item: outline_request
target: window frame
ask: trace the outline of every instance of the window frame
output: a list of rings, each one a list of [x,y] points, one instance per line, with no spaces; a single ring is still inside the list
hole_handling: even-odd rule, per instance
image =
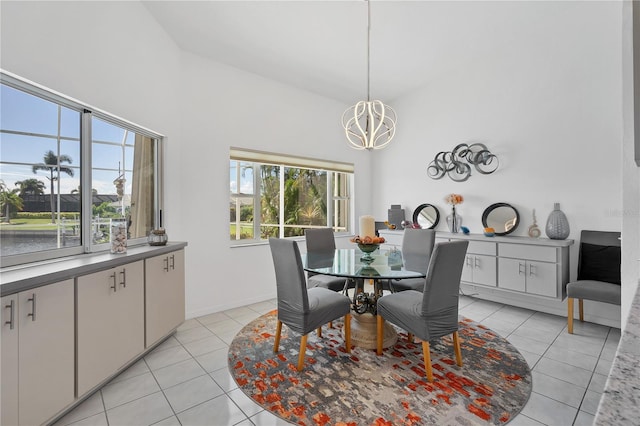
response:
[[[164,135],[160,134],[87,104],[4,70],[0,68],[0,83],[9,87],[80,113],[80,133],[79,137],[80,163],[73,166],[78,168],[80,181],[80,223],[81,233],[79,246],[59,248],[5,256],[1,256],[2,268],[19,265],[26,265],[40,261],[47,261],[71,256],[108,251],[110,247],[109,243],[99,244],[93,244],[91,236],[93,199],[92,188],[92,142],[91,123],[93,117],[136,133],[153,139],[155,147],[154,154],[155,171],[154,176],[154,228],[162,227],[162,217],[164,208],[163,189],[163,155]],[[147,237],[128,239],[127,243],[130,247],[147,243]],[[28,132],[18,132],[18,134],[28,134]]]
[[[261,179],[260,166],[265,165],[279,167],[279,203],[278,238],[302,239],[302,236],[284,237],[284,231],[287,226],[284,222],[285,207],[284,198],[285,168],[292,168],[317,170],[326,172],[327,186],[326,210],[327,226],[333,229],[336,235],[347,235],[353,227],[354,217],[354,202],[353,193],[355,178],[354,165],[350,163],[345,163],[312,158],[302,157],[230,147],[229,168],[235,161],[236,173],[235,177],[237,185],[236,192],[229,191],[230,197],[253,198],[254,219],[253,224],[253,238],[247,239],[230,239],[230,247],[240,247],[267,244],[268,240],[260,239],[261,222],[260,218],[261,196]],[[251,163],[253,171],[253,191],[251,195],[240,192],[240,163]],[[348,211],[346,215],[347,223],[344,230],[336,232],[335,215],[335,206],[336,202],[346,202]],[[335,173],[343,173],[348,180],[348,195],[334,195]],[[229,226],[234,223],[230,219]],[[230,181],[228,187],[231,188]]]

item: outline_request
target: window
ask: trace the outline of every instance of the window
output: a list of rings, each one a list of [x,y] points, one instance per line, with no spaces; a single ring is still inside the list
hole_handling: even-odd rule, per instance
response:
[[[350,195],[353,178],[353,165],[312,159],[300,158],[232,148],[230,158],[230,240],[241,244],[261,241],[273,237],[292,237],[304,235],[304,230],[310,228],[331,227],[337,232],[348,232],[350,227],[351,199]]]
[[[151,229],[160,226],[160,159],[161,136],[7,73],[1,73],[0,166],[0,227],[2,266],[17,264],[86,252],[108,249],[110,221],[114,219],[127,219],[129,244],[143,242]]]

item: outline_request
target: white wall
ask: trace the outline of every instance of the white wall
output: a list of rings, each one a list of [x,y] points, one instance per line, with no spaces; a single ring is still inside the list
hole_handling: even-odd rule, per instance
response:
[[[558,202],[570,221],[572,239],[578,241],[581,229],[622,230],[622,160],[621,3],[542,2],[539,7],[554,7],[554,14],[547,14],[538,34],[514,34],[510,50],[472,62],[445,75],[413,94],[393,101],[399,118],[395,144],[374,158],[374,170],[391,171],[373,176],[379,195],[375,216],[384,216],[389,204],[402,204],[409,219],[414,208],[422,203],[429,202],[439,207],[444,217],[451,212],[444,200],[445,195],[452,192],[463,194],[465,201],[457,210],[472,233],[482,233],[481,215],[484,209],[494,202],[507,202],[516,207],[521,215],[521,223],[514,235],[526,235],[535,208],[538,226],[543,229],[554,202]],[[427,175],[427,166],[439,151],[451,151],[458,143],[482,142],[499,157],[500,167],[492,176],[473,173],[467,182],[457,183],[447,178],[432,180]],[[589,302],[585,308],[587,318],[597,315],[619,321],[619,307],[599,303],[594,309]],[[578,244],[572,246],[572,278],[576,275]],[[447,230],[443,219],[437,229]]]
[[[633,297],[638,288],[638,282],[640,275],[639,261],[640,257],[640,169],[634,160],[635,156],[634,138],[639,136],[634,134],[634,116],[639,118],[640,112],[634,112],[633,57],[632,52],[633,48],[632,37],[633,36],[631,2],[626,1],[623,6],[622,57],[622,76],[623,132],[623,160],[622,164],[623,178],[623,206],[622,210],[623,232],[623,260],[622,276],[623,286],[622,290],[623,294],[621,311],[622,321],[622,327],[624,328],[629,314]],[[640,25],[640,22],[636,22],[636,26]]]
[[[182,95],[183,113],[182,117],[183,139],[188,148],[184,150],[181,167],[183,180],[190,183],[183,186],[183,203],[184,233],[189,242],[187,277],[187,310],[189,315],[198,315],[275,297],[275,277],[268,245],[230,248],[229,243],[229,150],[230,146],[340,161],[354,162],[359,175],[367,177],[370,160],[366,153],[354,151],[343,142],[338,118],[344,106],[337,102],[305,92],[185,52],[182,59],[183,71]],[[369,187],[367,179],[358,179],[356,193],[368,193]],[[367,209],[368,198],[360,196],[359,209]]]

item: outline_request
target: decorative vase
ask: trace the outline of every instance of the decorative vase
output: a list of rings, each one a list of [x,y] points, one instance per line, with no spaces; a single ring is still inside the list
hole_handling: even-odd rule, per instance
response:
[[[547,220],[545,231],[548,238],[552,239],[561,240],[565,239],[569,236],[570,230],[569,223],[565,214],[560,209],[560,203],[554,203],[554,210],[550,214]]]
[[[451,233],[457,233],[459,232],[462,221],[462,217],[461,216],[457,214],[456,209],[454,204],[452,207],[452,214],[446,217],[448,227]]]

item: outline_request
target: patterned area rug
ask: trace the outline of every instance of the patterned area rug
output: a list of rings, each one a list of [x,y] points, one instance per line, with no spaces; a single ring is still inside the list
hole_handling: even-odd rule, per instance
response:
[[[334,328],[323,327],[322,339],[313,332],[309,334],[304,371],[296,372],[300,336],[283,326],[279,354],[272,353],[277,316],[274,311],[256,319],[243,328],[234,339],[229,350],[229,369],[239,387],[252,399],[267,410],[292,423],[306,425],[468,425],[505,424],[518,414],[527,401],[531,392],[531,372],[524,358],[510,343],[489,329],[467,318],[459,317],[463,367],[456,366],[451,336],[431,342],[431,355],[435,382],[429,383],[425,376],[421,343],[409,343],[405,332],[398,329],[398,342],[379,356],[372,350],[354,347],[351,354],[345,353],[340,321],[334,322]]]

